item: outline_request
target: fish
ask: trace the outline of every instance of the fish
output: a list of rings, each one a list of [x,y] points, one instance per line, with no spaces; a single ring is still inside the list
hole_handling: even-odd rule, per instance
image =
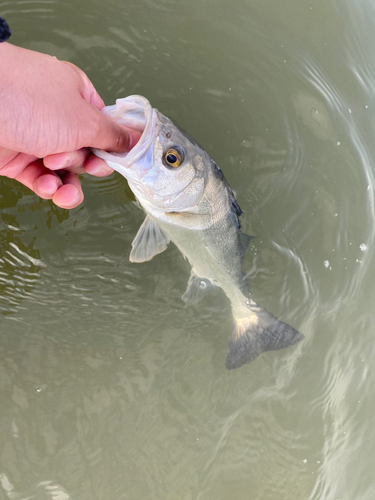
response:
[[[152,106],[144,96],[132,95],[118,100],[115,105],[104,107],[102,112],[115,121],[142,134],[138,143],[127,153],[114,153],[92,148],[93,153],[127,179],[130,188],[144,211],[146,216],[132,243],[130,261],[136,263],[148,261],[167,249],[168,244],[172,241],[191,265],[191,273],[186,291],[181,299],[188,304],[195,304],[217,287],[222,289],[230,301],[233,317],[233,327],[230,335],[226,366],[230,371],[256,359],[262,352],[281,349],[294,345],[303,339],[304,335],[291,326],[279,320],[250,297],[248,290],[248,282],[242,269],[244,255],[252,238],[241,231],[240,217],[242,212],[233,192],[217,164],[199,143],[173,121]]]

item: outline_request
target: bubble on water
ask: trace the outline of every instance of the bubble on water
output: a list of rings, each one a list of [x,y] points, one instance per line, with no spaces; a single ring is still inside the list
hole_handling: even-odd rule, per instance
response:
[[[303,459],[303,463],[307,463],[307,459]]]
[[[365,251],[367,248],[366,244],[364,243],[363,242],[360,246],[361,251]]]
[[[250,306],[251,304],[251,302],[248,298],[246,301],[246,305]]]
[[[337,141],[337,145],[340,146],[341,142],[339,141]]]
[[[207,283],[205,281],[201,281],[200,284],[200,288],[205,289],[207,287]]]
[[[43,390],[41,389],[43,388],[39,387],[35,390],[39,393]]]
[[[330,264],[328,260],[327,260],[325,262],[324,260],[324,265],[327,269],[328,268]]]

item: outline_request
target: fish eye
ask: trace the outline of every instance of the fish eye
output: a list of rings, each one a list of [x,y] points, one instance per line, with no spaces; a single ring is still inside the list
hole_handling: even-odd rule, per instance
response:
[[[184,159],[183,151],[179,148],[177,150],[177,147],[172,147],[174,148],[169,149],[165,155],[164,157],[167,164],[175,168],[180,166]]]

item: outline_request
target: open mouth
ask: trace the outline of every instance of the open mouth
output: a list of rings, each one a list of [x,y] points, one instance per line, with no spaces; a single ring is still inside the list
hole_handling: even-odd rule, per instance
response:
[[[133,95],[125,98],[116,100],[115,105],[105,107],[102,112],[118,123],[143,134],[135,146],[129,152],[123,153],[106,152],[98,149],[92,149],[96,156],[100,157],[121,174],[126,175],[123,170],[128,168],[135,162],[146,153],[158,133],[158,124],[156,114],[149,102],[145,97],[137,95]]]

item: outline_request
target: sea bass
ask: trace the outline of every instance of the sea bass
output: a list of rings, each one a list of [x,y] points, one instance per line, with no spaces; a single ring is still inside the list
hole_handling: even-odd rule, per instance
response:
[[[241,232],[239,218],[242,213],[233,193],[221,170],[205,150],[191,137],[171,120],[152,107],[146,98],[134,95],[116,101],[116,105],[105,107],[102,112],[119,123],[143,133],[140,140],[129,153],[119,154],[93,149],[94,153],[127,179],[129,186],[146,213],[146,217],[133,241],[130,256],[130,262],[145,262],[164,251],[171,240],[188,260],[192,267],[187,289],[182,298],[186,303],[196,303],[214,287],[220,287],[230,300],[234,319],[234,325],[230,336],[226,367],[231,370],[253,360],[262,352],[281,349],[295,344],[304,338],[300,332],[279,320],[247,296],[247,284],[242,269],[242,260],[251,237]]]

